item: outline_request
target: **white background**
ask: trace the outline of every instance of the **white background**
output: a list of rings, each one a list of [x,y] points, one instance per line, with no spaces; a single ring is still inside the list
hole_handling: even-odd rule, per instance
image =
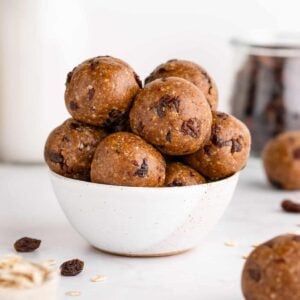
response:
[[[249,31],[257,29],[300,31],[299,1],[251,0],[231,0],[221,1],[187,0],[147,1],[129,0],[125,1],[67,0],[0,0],[0,39],[0,157],[10,160],[25,161],[41,161],[44,142],[50,130],[68,117],[64,104],[64,84],[67,72],[83,60],[92,56],[109,54],[123,59],[130,63],[143,78],[158,64],[170,58],[181,58],[193,60],[206,67],[218,84],[220,95],[220,110],[229,111],[228,99],[230,95],[230,85],[235,65],[235,56],[229,44],[230,37],[237,35],[245,36]]]

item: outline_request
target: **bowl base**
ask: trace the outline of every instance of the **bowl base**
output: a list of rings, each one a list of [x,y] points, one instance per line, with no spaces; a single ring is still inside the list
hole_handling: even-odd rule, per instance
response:
[[[193,249],[194,248],[190,248],[181,250],[165,252],[155,253],[149,253],[143,254],[139,253],[123,252],[116,252],[103,249],[96,247],[94,247],[98,250],[105,253],[114,255],[118,256],[133,257],[147,258],[156,257],[161,257],[179,255],[189,251]]]

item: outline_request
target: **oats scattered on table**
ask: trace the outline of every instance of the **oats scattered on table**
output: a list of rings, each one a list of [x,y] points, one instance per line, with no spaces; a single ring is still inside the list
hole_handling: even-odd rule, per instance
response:
[[[93,276],[90,280],[92,282],[101,282],[106,280],[107,278],[106,276],[102,275],[97,275]]]
[[[226,241],[224,244],[226,245],[224,246],[231,247],[237,247],[238,245],[239,244],[235,241],[231,240],[230,241]]]
[[[43,265],[48,266],[53,266],[57,264],[56,260],[52,259],[49,259],[45,261],[44,260]]]
[[[82,295],[81,294],[81,292],[79,291],[68,291],[64,294],[67,296],[73,296],[74,297]]]

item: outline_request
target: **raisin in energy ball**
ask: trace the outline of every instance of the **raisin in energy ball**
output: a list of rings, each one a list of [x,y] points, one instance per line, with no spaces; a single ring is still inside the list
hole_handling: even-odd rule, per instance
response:
[[[252,252],[246,261],[242,275],[242,290],[246,300],[270,300],[274,299],[279,300],[300,300],[300,235],[287,234],[287,235],[278,236],[259,246]]]
[[[128,186],[158,187],[164,185],[165,175],[165,162],[163,157],[155,148],[148,144],[141,138],[132,133],[124,132],[118,132],[110,135],[100,142],[95,153],[91,168],[91,178],[92,182],[115,185]]]
[[[90,168],[93,156],[97,145],[107,134],[101,129],[81,123],[72,119],[68,119],[61,125],[51,132],[46,142],[44,153],[45,160],[51,170],[66,177],[83,180],[89,180],[90,176]]]
[[[183,78],[191,82],[197,86],[204,94],[212,109],[215,110],[217,109],[218,99],[218,93],[216,85],[214,81],[204,68],[195,63],[190,61],[173,59],[166,62],[160,65],[146,78],[145,82],[146,84],[154,80],[159,78],[174,77],[178,77]]]
[[[171,155],[181,155],[193,153],[199,149],[210,134],[212,117],[210,108],[202,92],[194,85],[185,79],[172,77],[162,79],[158,79],[146,85],[137,95],[130,113],[130,123],[133,132],[141,136],[147,141],[158,148],[161,152]]]
[[[219,112],[213,112],[213,121],[210,140],[197,152],[186,157],[185,160],[189,165],[211,180],[216,180],[227,177],[241,170],[245,165],[249,154],[251,142],[251,137],[248,129],[241,121],[230,115]]]
[[[191,168],[190,167],[178,162],[173,162],[175,163],[171,163],[167,164],[165,186],[171,187],[176,186],[185,186],[192,185],[201,184],[206,182],[205,178],[198,173],[198,172]]]
[[[116,58],[105,56],[99,56],[85,61],[76,67],[68,75],[66,83],[65,100],[67,108],[72,117],[77,120],[88,124],[101,126],[111,131],[115,131],[114,127],[126,122],[126,117],[134,97],[141,87],[141,83],[138,77],[131,67],[126,63]]]
[[[293,190],[300,189],[300,131],[290,131],[292,132],[287,132],[280,135],[268,142],[264,149],[263,154],[263,160],[266,173],[269,180],[275,187],[289,190]]]

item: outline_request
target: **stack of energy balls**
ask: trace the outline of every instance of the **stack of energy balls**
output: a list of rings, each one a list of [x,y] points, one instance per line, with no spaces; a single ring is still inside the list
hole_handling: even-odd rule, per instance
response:
[[[122,60],[108,56],[100,56],[85,61],[73,69],[67,76],[65,98],[67,108],[72,117],[51,132],[46,142],[44,155],[49,168],[58,174],[71,178],[105,184],[150,187],[195,185],[222,179],[236,173],[245,166],[249,154],[251,139],[247,127],[233,116],[217,111],[218,94],[215,82],[203,68],[195,63],[183,60],[170,60],[160,65],[146,78],[144,87],[134,70]]]

